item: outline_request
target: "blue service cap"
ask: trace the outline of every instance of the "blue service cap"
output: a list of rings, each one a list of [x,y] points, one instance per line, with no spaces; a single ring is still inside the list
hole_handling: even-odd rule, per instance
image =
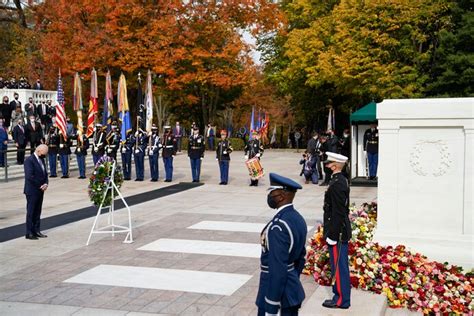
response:
[[[295,192],[299,189],[302,189],[302,186],[298,183],[289,178],[284,177],[275,173],[270,173],[269,175],[271,187],[270,186],[269,190],[272,191],[276,189],[282,189],[288,191]]]

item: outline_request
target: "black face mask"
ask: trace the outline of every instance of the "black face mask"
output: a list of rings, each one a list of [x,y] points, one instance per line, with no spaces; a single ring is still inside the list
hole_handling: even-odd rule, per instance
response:
[[[39,158],[44,159],[46,158],[46,155],[42,154],[43,155],[39,155]]]
[[[275,209],[277,208],[278,203],[275,198],[275,196],[273,196],[270,194],[268,194],[267,199],[267,203],[270,208]]]

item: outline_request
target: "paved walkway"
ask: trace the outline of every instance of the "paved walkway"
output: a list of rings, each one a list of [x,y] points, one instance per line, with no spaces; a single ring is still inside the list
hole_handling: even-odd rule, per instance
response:
[[[256,315],[255,301],[259,272],[259,230],[275,213],[266,206],[267,175],[258,188],[249,187],[247,173],[242,152],[232,153],[229,185],[220,187],[217,162],[210,151],[204,159],[201,181],[206,185],[136,205],[132,207],[134,244],[122,244],[124,235],[106,236],[94,235],[90,246],[84,246],[93,222],[92,218],[69,224],[47,231],[48,238],[35,241],[20,238],[0,244],[0,314],[27,315],[33,310],[52,315],[130,315],[140,313],[151,313],[193,315]],[[53,178],[45,199],[43,218],[90,205],[87,194],[87,180]],[[23,181],[0,184],[0,228],[22,223],[25,216],[25,201],[22,192]],[[309,184],[297,194],[295,205],[312,229],[322,218],[322,201],[325,188]],[[266,172],[276,172],[303,182],[298,176],[300,169],[298,152],[266,151],[262,161]],[[159,188],[170,184],[162,182],[162,165],[160,161],[160,182],[126,182],[121,191],[127,196]],[[175,183],[191,181],[189,161],[183,153],[175,159]],[[353,187],[351,193],[352,202],[358,204],[376,199],[376,188]],[[311,277],[303,276],[302,281],[309,298],[318,287]],[[117,211],[116,222],[126,224],[126,212]]]

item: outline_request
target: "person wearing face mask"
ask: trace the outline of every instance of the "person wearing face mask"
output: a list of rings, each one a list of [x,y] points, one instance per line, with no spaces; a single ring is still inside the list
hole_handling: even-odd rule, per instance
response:
[[[25,157],[25,150],[27,143],[26,135],[23,120],[19,120],[17,124],[13,129],[13,133],[12,133],[15,144],[17,149],[17,164],[19,165],[23,165]]]
[[[276,209],[276,214],[270,222],[266,224],[260,235],[262,250],[260,260],[261,269],[259,287],[256,302],[259,316],[274,315],[297,315],[305,296],[304,290],[299,277],[304,267],[306,250],[305,246],[307,231],[307,226],[303,217],[293,206],[293,201],[297,190],[302,189],[301,185],[290,179],[270,172],[270,186],[266,204],[272,209]]]
[[[33,101],[33,99],[31,96],[29,99],[29,102],[25,104],[25,110],[27,117],[33,116],[36,118],[39,113],[38,114],[39,110],[38,110],[36,105]]]
[[[158,128],[154,123],[151,128],[151,131],[149,135],[149,139],[147,151],[149,159],[150,170],[151,176],[151,182],[157,182],[159,177],[159,163],[158,165],[159,151],[162,146],[160,137],[158,133]]]
[[[14,94],[14,98],[10,103],[10,111],[8,119],[8,121],[6,117],[5,116],[6,122],[4,123],[8,123],[7,126],[8,127],[12,126],[11,125],[11,112],[15,110],[17,106],[20,106],[21,109],[21,102],[19,101],[19,97],[18,93],[15,92]]]
[[[144,161],[145,153],[147,146],[148,136],[140,129],[135,132],[134,138],[132,139],[134,144],[134,157],[135,165],[136,177],[135,181],[144,181]]]
[[[9,98],[6,96],[3,97],[3,102],[4,103],[0,104],[0,116],[4,119],[3,126],[6,130],[10,126],[11,114],[14,108],[12,109],[10,104],[9,102]]]
[[[177,150],[177,144],[176,139],[172,133],[171,127],[168,125],[164,125],[164,134],[162,138],[162,145],[163,149],[162,151],[162,155],[165,171],[165,182],[171,182],[173,175],[173,158],[176,154]]]
[[[34,116],[30,116],[29,121],[26,127],[26,136],[31,148],[31,156],[34,152],[36,147],[43,143],[43,133],[42,129],[40,125],[36,120]]]
[[[48,147],[48,157],[50,177],[53,178],[57,177],[57,165],[60,142],[59,131],[57,127],[53,126],[51,126],[48,131],[46,138],[45,143]]]
[[[223,185],[228,185],[228,179],[230,159],[230,154],[233,150],[229,140],[227,138],[227,130],[221,130],[221,140],[218,142],[216,152],[216,159],[219,163],[220,175],[221,182],[218,184]]]
[[[122,141],[120,150],[122,159],[122,168],[124,175],[124,180],[131,180],[131,168],[132,154],[134,142],[133,141],[133,131],[131,130],[127,130],[126,133],[126,137],[125,141]]]
[[[0,167],[5,167],[6,163],[6,155],[8,140],[8,135],[7,130],[4,126],[4,121],[2,117],[0,117]]]
[[[199,182],[200,178],[201,162],[204,157],[205,148],[205,144],[204,137],[199,134],[199,129],[196,125],[193,129],[192,135],[189,137],[188,144],[188,156],[190,160],[192,175],[192,182]]]
[[[207,126],[205,134],[206,134],[207,142],[208,142],[209,150],[214,150],[214,140],[215,134],[214,127],[213,127],[210,122]]]
[[[24,165],[25,180],[24,189],[24,194],[26,195],[27,205],[26,228],[26,232],[25,239],[35,240],[47,237],[45,234],[41,233],[40,226],[40,219],[42,208],[44,193],[47,190],[49,181],[45,162],[44,160],[48,151],[48,147],[42,143],[36,148],[35,152],[26,159]]]
[[[12,128],[13,128],[18,125],[19,121],[21,121],[24,123],[25,118],[22,111],[21,106],[22,105],[19,105],[12,111],[11,116],[11,124]]]
[[[364,134],[363,145],[364,143],[364,152],[367,158],[368,163],[369,167],[369,176],[368,174],[370,180],[375,180],[377,175],[378,159],[378,143],[379,145],[377,124],[373,123],[375,124],[371,124],[370,129],[367,129]]]
[[[328,246],[331,268],[333,297],[323,302],[323,307],[330,308],[337,308],[346,309],[350,307],[350,278],[348,256],[348,242],[351,238],[352,232],[349,217],[349,195],[350,191],[347,178],[341,173],[348,159],[346,156],[331,152],[326,152],[327,160],[324,162],[327,168],[331,169],[332,175],[329,186],[324,195],[323,235]]]

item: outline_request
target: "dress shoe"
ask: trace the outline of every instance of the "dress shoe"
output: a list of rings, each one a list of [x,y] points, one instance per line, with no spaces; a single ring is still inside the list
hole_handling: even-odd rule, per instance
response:
[[[36,234],[35,232],[35,236],[39,238],[47,238],[47,235],[44,234],[40,232],[37,232]]]
[[[339,306],[330,299],[328,299],[323,302],[322,306],[327,308],[331,308],[348,309],[349,307],[350,306],[345,307]]]
[[[149,181],[153,182],[157,182],[159,180],[157,179],[152,179]]]
[[[320,185],[319,183],[319,186],[328,186],[328,183],[324,182],[323,181]]]
[[[224,183],[225,182],[220,182],[219,185],[223,185]]]
[[[48,177],[52,178],[56,178],[58,176],[56,175],[51,175]]]
[[[26,240],[27,239],[34,240],[38,240],[38,237],[36,235],[30,234],[29,234],[25,235]]]
[[[228,183],[227,182],[223,182],[223,185],[227,185]]]
[[[170,182],[172,181],[168,179],[163,182]]]

